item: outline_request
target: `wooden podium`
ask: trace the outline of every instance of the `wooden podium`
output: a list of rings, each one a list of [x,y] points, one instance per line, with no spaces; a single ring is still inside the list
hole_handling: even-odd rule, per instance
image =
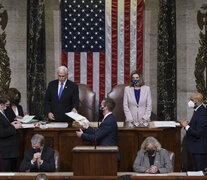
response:
[[[73,170],[74,176],[117,176],[117,159],[118,147],[116,146],[98,146],[97,145],[96,150],[94,146],[78,146],[73,148],[72,153],[73,151]]]

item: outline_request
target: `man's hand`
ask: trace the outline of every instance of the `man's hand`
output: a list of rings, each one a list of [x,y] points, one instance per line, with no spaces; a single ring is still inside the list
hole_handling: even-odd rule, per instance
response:
[[[52,120],[55,120],[55,118],[52,112],[51,112],[49,113],[48,114],[48,118]]]
[[[180,122],[183,127],[186,127],[188,125],[189,121],[187,120],[181,120]]]
[[[12,125],[16,128],[14,129],[18,129],[22,128],[22,126],[21,122],[17,121],[14,121],[10,124]]]
[[[89,125],[87,124],[89,123],[83,122],[83,127],[84,129],[88,129]]]
[[[76,109],[74,108],[73,107],[72,112],[77,113],[78,113]]]
[[[34,164],[39,158],[41,161],[41,153],[39,152],[33,154],[33,159],[32,160]]]
[[[81,138],[81,136],[83,133],[83,132],[80,128],[80,131],[76,131],[76,133],[77,137]]]

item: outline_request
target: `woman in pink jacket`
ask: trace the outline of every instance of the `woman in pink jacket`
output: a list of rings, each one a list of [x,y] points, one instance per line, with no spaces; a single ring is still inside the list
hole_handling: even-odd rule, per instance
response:
[[[124,93],[123,106],[126,119],[126,125],[130,127],[139,126],[148,126],[150,119],[152,108],[152,103],[150,87],[145,85],[144,86],[144,81],[142,76],[140,72],[136,70],[131,73],[130,78],[130,85],[125,87]]]

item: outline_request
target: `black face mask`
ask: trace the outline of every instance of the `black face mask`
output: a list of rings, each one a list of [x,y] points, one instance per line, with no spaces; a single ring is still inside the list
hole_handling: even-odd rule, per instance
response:
[[[152,156],[155,152],[155,150],[153,149],[148,149],[146,150],[148,154],[148,156]]]
[[[40,148],[33,148],[33,153],[41,152]]]
[[[14,104],[17,105],[20,103],[20,98],[19,97],[14,99]]]
[[[102,106],[99,107],[99,111],[102,115],[104,110]]]

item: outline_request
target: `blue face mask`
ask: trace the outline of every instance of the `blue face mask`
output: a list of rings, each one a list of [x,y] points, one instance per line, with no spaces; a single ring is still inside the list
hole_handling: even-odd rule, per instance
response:
[[[136,80],[132,80],[132,82],[134,85],[138,85],[139,84],[139,80],[138,79]]]

